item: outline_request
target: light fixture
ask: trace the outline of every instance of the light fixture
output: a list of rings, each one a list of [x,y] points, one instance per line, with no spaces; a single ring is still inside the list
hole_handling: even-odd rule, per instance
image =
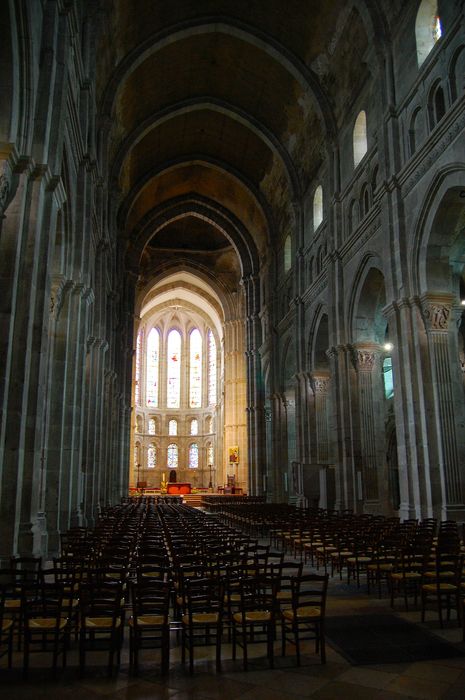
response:
[[[461,302],[460,302],[462,306],[465,306],[465,299],[462,299]]]
[[[392,350],[394,346],[393,345],[391,342],[387,342],[383,345],[383,349],[388,352]]]

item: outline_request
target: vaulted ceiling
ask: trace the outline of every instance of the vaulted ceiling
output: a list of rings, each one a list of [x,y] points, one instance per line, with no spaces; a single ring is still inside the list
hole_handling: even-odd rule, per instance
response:
[[[217,275],[217,263],[230,251],[228,284],[235,285],[245,270],[244,257],[234,233],[242,230],[243,241],[251,241],[257,256],[264,258],[270,245],[278,244],[295,225],[295,201],[300,201],[331,149],[349,106],[367,75],[366,53],[375,16],[366,8],[377,3],[340,0],[272,0],[253,2],[242,0],[161,0],[108,0],[107,31],[99,48],[98,89],[102,123],[107,125],[109,170],[119,191],[118,220],[121,231],[150,270],[156,270],[158,260],[174,259],[180,255]]]

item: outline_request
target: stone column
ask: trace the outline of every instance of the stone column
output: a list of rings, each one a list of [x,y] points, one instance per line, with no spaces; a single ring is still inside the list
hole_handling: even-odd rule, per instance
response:
[[[451,369],[451,360],[449,350],[449,330],[454,297],[449,294],[426,294],[422,295],[421,303],[429,344],[431,377],[434,402],[434,426],[438,448],[438,474],[442,494],[441,515],[442,519],[453,518],[463,518],[465,514],[464,495],[459,456],[456,417],[454,411],[455,400],[452,383],[459,377],[457,366],[455,377]],[[463,445],[463,428],[461,438]]]
[[[377,460],[377,441],[378,437],[377,424],[374,405],[373,372],[378,363],[379,345],[366,345],[353,348],[353,357],[354,365],[357,371],[361,454],[361,468],[363,480],[362,484],[364,501],[369,502],[378,501],[379,497],[378,473],[379,467]]]
[[[224,370],[225,374],[224,387],[224,446],[223,461],[226,466],[229,459],[228,447],[239,446],[239,465],[228,468],[230,473],[234,473],[236,477],[236,484],[249,489],[249,468],[247,448],[246,383],[244,355],[244,324],[241,319],[227,321],[224,326],[225,347],[224,356]]]
[[[329,388],[331,395],[331,400],[328,407],[329,447],[330,461],[335,464],[336,492],[335,509],[349,508],[358,511],[358,494],[354,456],[355,450],[353,423],[351,415],[353,409],[350,399],[351,375],[354,371],[352,361],[352,349],[345,345],[338,345],[330,348],[327,352],[331,368],[330,374],[332,378]]]
[[[327,464],[329,460],[328,420],[328,402],[330,382],[329,374],[318,373],[312,375],[312,385],[315,397],[316,436],[316,448],[317,456],[316,460],[318,464]]]

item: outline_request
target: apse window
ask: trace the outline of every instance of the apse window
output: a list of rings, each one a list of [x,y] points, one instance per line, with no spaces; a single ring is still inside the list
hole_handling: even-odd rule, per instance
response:
[[[189,467],[190,469],[194,469],[198,468],[199,464],[199,449],[198,445],[194,443],[189,446]]]
[[[156,466],[156,449],[155,445],[151,444],[150,444],[148,448],[147,463],[147,467],[151,469],[155,468]]]
[[[178,425],[176,420],[173,419],[169,421],[168,426],[168,434],[171,436],[176,436],[178,431]]]
[[[291,269],[292,261],[292,248],[291,237],[292,236],[288,235],[285,240],[284,247],[284,272],[287,273]]]
[[[175,444],[169,444],[167,450],[167,466],[169,469],[178,468],[178,446]]]
[[[366,113],[362,110],[357,117],[354,127],[353,134],[353,143],[354,167],[357,167],[367,152],[368,148],[367,135],[367,124]]]
[[[190,425],[190,434],[193,435],[198,435],[198,420],[196,419],[192,419]]]
[[[415,31],[417,54],[418,66],[421,66],[435,45],[443,35],[441,21],[438,11],[438,5],[437,0],[423,0],[420,5],[416,18]]]
[[[383,372],[383,378],[385,397],[387,399],[393,398],[394,394],[393,378],[392,359],[391,357],[386,357],[383,362],[382,370]]]

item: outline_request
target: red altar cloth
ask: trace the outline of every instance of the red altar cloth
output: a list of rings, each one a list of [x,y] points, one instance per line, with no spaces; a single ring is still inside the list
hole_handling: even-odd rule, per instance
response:
[[[191,484],[186,482],[187,483],[179,482],[173,483],[167,483],[167,494],[191,494]]]

